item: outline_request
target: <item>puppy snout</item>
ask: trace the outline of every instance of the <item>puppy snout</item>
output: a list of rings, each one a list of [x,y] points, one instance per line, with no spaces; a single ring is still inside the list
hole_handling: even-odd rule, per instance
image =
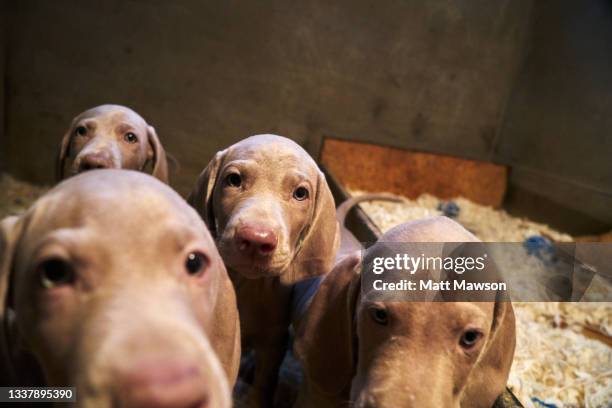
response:
[[[80,160],[78,171],[81,172],[97,169],[102,169],[113,168],[111,158],[104,154],[89,154],[85,156]]]
[[[131,367],[126,371],[120,373],[118,378],[121,385],[119,396],[121,408],[207,408],[209,404],[209,392],[197,366],[188,362],[166,361],[151,361]]]
[[[250,224],[248,225],[244,225],[238,228],[235,235],[235,244],[240,252],[250,255],[269,255],[276,249],[278,241],[277,235],[271,228],[261,225]]]

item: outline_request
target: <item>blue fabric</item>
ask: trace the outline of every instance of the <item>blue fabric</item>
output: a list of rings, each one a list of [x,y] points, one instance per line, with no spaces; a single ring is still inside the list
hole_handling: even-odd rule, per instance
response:
[[[460,211],[460,207],[453,201],[450,201],[446,202],[440,202],[437,208],[438,210],[443,212],[444,215],[450,218],[455,218],[459,215]]]
[[[556,249],[553,243],[548,239],[544,237],[538,235],[534,235],[529,237],[524,240],[523,246],[526,250],[528,254],[536,257],[543,261],[547,265],[553,265],[556,261]]]
[[[558,408],[557,405],[551,403],[547,403],[543,401],[536,397],[532,397],[531,400],[538,405],[547,408]]]

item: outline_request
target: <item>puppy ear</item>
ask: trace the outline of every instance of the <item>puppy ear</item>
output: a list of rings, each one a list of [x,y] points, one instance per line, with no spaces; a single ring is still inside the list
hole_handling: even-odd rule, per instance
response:
[[[168,165],[165,151],[159,139],[153,126],[147,125],[147,131],[148,141],[153,151],[153,158],[152,175],[163,182],[167,184],[169,180],[168,177]]]
[[[59,149],[56,156],[56,182],[62,181],[64,177],[65,167],[66,160],[69,154],[69,150],[72,137],[74,133],[74,125],[76,118],[75,118],[68,129],[65,133],[61,141]]]
[[[495,401],[505,390],[514,355],[516,338],[515,327],[515,319],[512,304],[508,298],[495,302],[493,313],[493,319],[488,340],[478,362],[471,372],[462,402],[469,406],[480,407],[492,407]]]
[[[298,333],[295,344],[295,351],[302,364],[306,386],[313,392],[328,395],[336,395],[350,391],[351,382],[355,372],[357,350],[354,317],[361,286],[360,275],[360,254],[357,252],[342,259],[323,280],[308,309],[304,320],[298,328]]]
[[[318,171],[316,190],[314,200],[314,206],[311,219],[305,228],[302,237],[298,243],[298,252],[292,264],[291,270],[281,276],[283,283],[292,283],[312,277],[324,274],[331,270],[340,241],[340,229],[336,217],[335,201],[323,173]]]
[[[215,218],[212,202],[213,191],[217,182],[218,174],[228,150],[226,149],[216,153],[213,158],[199,176],[194,187],[186,200],[200,215],[208,227],[214,239],[217,237]]]
[[[14,343],[9,336],[9,332],[14,323],[14,317],[13,313],[8,306],[11,277],[11,273],[14,261],[15,249],[21,233],[21,224],[17,216],[11,216],[0,221],[0,373],[0,380],[3,384],[7,384],[11,383],[17,379],[17,374],[13,362],[11,344]]]

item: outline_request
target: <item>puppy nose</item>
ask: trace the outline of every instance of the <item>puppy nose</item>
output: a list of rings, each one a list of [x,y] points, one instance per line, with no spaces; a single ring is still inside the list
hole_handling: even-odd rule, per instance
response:
[[[120,384],[119,397],[121,408],[207,408],[209,404],[209,395],[206,385],[203,381],[197,366],[189,363],[180,363],[173,361],[164,362],[152,361],[132,367],[127,371],[120,373],[118,379]]]
[[[267,255],[274,251],[277,246],[277,235],[271,228],[260,225],[243,225],[237,231],[235,237],[237,248],[242,252],[253,254]]]
[[[99,154],[90,154],[83,157],[80,162],[79,167],[79,172],[97,169],[102,169],[111,168],[112,164],[110,159],[107,155]]]

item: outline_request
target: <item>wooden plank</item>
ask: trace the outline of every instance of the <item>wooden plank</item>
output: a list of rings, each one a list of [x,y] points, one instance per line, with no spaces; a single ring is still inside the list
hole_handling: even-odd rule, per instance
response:
[[[506,166],[449,156],[380,146],[372,144],[354,142],[330,138],[326,138],[323,143],[321,161],[345,188],[369,191],[385,191],[406,196],[410,198],[415,198],[424,193],[430,193],[442,199],[450,199],[458,196],[462,196],[480,204],[493,206],[497,208],[502,205],[507,185],[508,171]]]

